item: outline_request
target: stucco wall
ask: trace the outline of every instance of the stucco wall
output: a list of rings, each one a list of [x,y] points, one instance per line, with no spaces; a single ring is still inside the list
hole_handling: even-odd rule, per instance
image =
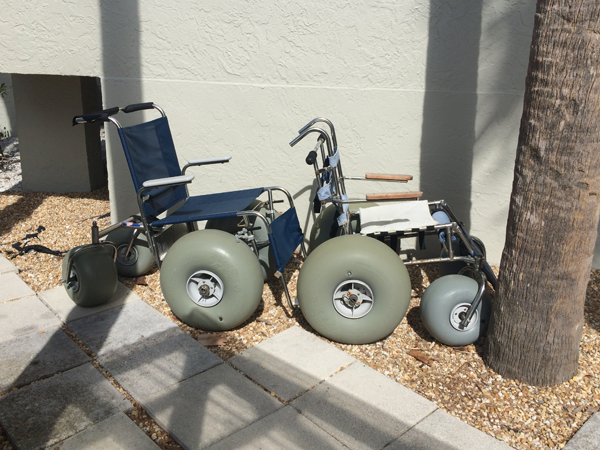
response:
[[[167,110],[181,159],[233,155],[230,165],[198,169],[193,193],[267,185],[283,185],[295,195],[303,225],[310,226],[311,170],[302,162],[313,140],[292,149],[287,145],[300,127],[315,116],[327,116],[336,126],[345,171],[347,175],[377,172],[414,174],[416,180],[400,189],[424,190],[427,199],[445,198],[464,222],[487,244],[490,261],[498,264],[502,249],[534,12],[535,0],[407,0],[399,2],[304,1],[300,2],[209,0],[201,2],[107,1],[20,2],[7,0],[0,22],[0,34],[6,49],[0,72],[100,76],[105,107],[152,100]],[[108,152],[112,210],[121,219],[134,208],[133,195],[118,143],[109,131]],[[352,195],[377,190],[377,186],[353,183],[349,188]]]

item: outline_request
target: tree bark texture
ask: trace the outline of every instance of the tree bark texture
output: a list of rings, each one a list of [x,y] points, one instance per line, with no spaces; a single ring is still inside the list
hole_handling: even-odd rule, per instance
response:
[[[505,377],[540,386],[558,384],[568,380],[577,374],[579,346],[582,334],[584,301],[590,273],[600,211],[600,70],[600,0],[538,0],[516,159],[513,187],[509,209],[506,240],[501,263],[498,294],[495,303],[486,345],[485,362],[496,372]]]

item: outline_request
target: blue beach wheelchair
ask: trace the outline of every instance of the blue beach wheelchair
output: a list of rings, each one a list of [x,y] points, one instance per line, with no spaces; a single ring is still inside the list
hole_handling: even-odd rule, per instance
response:
[[[188,325],[208,331],[228,330],[237,326],[249,318],[260,303],[265,279],[272,275],[280,278],[289,306],[293,308],[284,273],[284,267],[299,246],[304,252],[303,237],[291,195],[282,187],[264,187],[190,197],[187,186],[194,180],[194,175],[185,173],[192,167],[228,163],[231,157],[194,160],[180,168],[166,115],[157,104],[141,103],[78,116],[73,119],[73,125],[97,122],[112,123],[117,129],[137,195],[139,213],[102,231],[96,230],[92,244],[71,250],[63,262],[63,283],[69,295],[78,305],[89,306],[108,300],[116,288],[117,274],[130,277],[141,276],[156,264],[160,271],[160,281],[164,298],[176,316]],[[128,127],[121,126],[116,117],[120,113],[128,114],[146,110],[155,111],[160,117]],[[274,204],[286,202],[290,206],[281,215],[275,211]],[[205,229],[198,230],[198,221],[206,221]],[[96,292],[94,299],[90,300],[90,292]]]
[[[315,212],[317,216],[310,233],[308,255],[299,274],[297,289],[299,305],[305,318],[322,335],[335,341],[353,344],[372,342],[386,337],[399,325],[408,309],[411,295],[411,282],[405,265],[439,263],[441,277],[434,281],[423,294],[420,307],[422,323],[433,337],[446,345],[466,345],[472,343],[485,333],[491,312],[490,298],[486,290],[487,281],[496,289],[498,280],[485,258],[485,247],[479,239],[470,236],[445,201],[431,201],[419,200],[423,192],[406,192],[367,194],[364,198],[350,198],[346,191],[346,182],[353,180],[389,181],[406,183],[413,178],[409,175],[392,175],[370,174],[359,177],[344,176],[334,126],[327,118],[316,118],[303,127],[289,144],[293,147],[310,134],[317,134],[317,142],[306,158],[306,163],[313,167],[316,180]],[[436,235],[441,245],[441,254],[438,258],[421,257],[427,235]],[[402,243],[411,238],[414,248],[405,252]]]

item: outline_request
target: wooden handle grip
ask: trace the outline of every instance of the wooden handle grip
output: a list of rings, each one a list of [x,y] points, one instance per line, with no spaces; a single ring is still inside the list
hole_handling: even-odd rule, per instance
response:
[[[404,199],[408,199],[419,198],[423,196],[423,192],[419,191],[409,192],[389,193],[367,194],[366,199],[367,201],[386,200]]]
[[[413,175],[408,175],[386,174],[379,174],[369,173],[365,175],[365,179],[379,180],[394,181],[409,181],[413,179]]]

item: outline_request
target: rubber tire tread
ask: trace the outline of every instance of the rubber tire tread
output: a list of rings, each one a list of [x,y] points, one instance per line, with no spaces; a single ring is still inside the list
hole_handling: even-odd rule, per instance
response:
[[[62,265],[63,279],[67,278],[68,261],[72,258],[73,262],[72,266],[77,273],[79,289],[75,290],[66,283],[64,285],[66,291],[68,295],[78,306],[85,307],[89,307],[98,306],[108,302],[112,298],[116,291],[118,284],[118,275],[113,258],[113,252],[112,247],[98,245],[98,246],[86,248],[77,253],[73,253],[80,247],[70,250],[64,257]]]
[[[491,300],[487,292],[484,292],[482,300],[478,308],[478,325],[467,331],[460,331],[451,326],[450,315],[455,306],[462,303],[472,303],[475,297],[479,287],[477,282],[471,278],[463,275],[448,275],[437,279],[426,289],[421,299],[420,310],[422,323],[430,334],[438,341],[450,346],[466,346],[476,341],[487,332],[491,313]]]
[[[254,253],[246,244],[237,242],[234,236],[219,230],[199,230],[183,236],[171,247],[162,264],[160,275],[161,288],[165,299],[176,316],[189,326],[208,331],[221,331],[233,329],[248,319],[256,309],[261,301],[264,284],[260,265]],[[187,292],[187,282],[190,276],[200,270],[211,271],[223,281],[224,287],[223,297],[217,305],[208,308],[202,307],[193,302]]]
[[[302,313],[311,326],[321,335],[334,341],[347,344],[365,344],[381,340],[393,332],[405,316],[410,302],[411,290],[410,279],[406,268],[396,253],[384,244],[374,239],[359,235],[344,235],[329,240],[323,243],[308,256],[299,273],[297,289],[299,302]],[[336,311],[333,304],[333,295],[336,288],[342,281],[356,279],[365,282],[373,290],[374,302],[373,307],[367,315],[358,319],[346,318]]]

